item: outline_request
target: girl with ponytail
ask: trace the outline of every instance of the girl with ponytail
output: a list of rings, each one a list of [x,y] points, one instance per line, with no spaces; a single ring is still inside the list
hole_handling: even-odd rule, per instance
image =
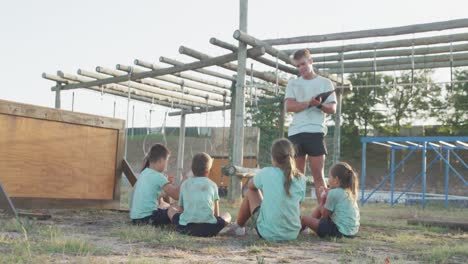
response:
[[[334,237],[354,237],[358,232],[360,224],[360,216],[357,201],[358,179],[356,174],[350,165],[344,162],[341,162],[334,165],[330,170],[329,184],[330,188],[327,195],[326,202],[320,203],[314,210],[310,216],[303,216],[301,220],[304,227],[309,227],[317,233],[321,237],[329,236]]]
[[[237,221],[222,232],[240,236],[245,234],[245,225],[249,218],[254,225],[257,233],[262,239],[277,241],[296,239],[301,228],[300,211],[300,204],[305,198],[306,189],[305,177],[296,169],[295,160],[295,152],[293,144],[287,139],[282,138],[275,141],[272,146],[271,151],[272,162],[273,166],[264,168],[259,172],[247,183],[248,189],[245,195],[239,210]]]

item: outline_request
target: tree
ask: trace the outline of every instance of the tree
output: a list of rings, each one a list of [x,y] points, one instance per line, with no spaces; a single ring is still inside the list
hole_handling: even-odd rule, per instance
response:
[[[468,82],[468,70],[464,69],[465,70],[456,70],[454,74],[454,81],[459,82],[459,83],[448,84],[444,86],[445,99],[439,103],[439,110],[434,115],[444,126],[437,131],[442,134],[453,135],[464,135],[468,134]]]

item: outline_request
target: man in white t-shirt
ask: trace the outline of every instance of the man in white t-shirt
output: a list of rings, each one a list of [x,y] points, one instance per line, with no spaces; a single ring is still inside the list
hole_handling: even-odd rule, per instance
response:
[[[333,91],[334,89],[332,82],[328,79],[317,75],[314,71],[312,66],[313,60],[308,49],[302,49],[295,52],[292,59],[300,74],[297,79],[290,80],[286,88],[286,93],[285,98],[287,111],[294,113],[293,120],[289,128],[288,135],[289,140],[293,142],[296,147],[296,166],[303,174],[305,171],[307,156],[310,163],[311,172],[314,179],[314,185],[317,197],[320,195],[318,190],[321,186],[325,186],[324,177],[324,164],[327,151],[324,139],[327,132],[325,121],[326,114],[334,114],[336,111],[336,96],[333,92],[327,97],[322,98],[317,96],[323,93]]]

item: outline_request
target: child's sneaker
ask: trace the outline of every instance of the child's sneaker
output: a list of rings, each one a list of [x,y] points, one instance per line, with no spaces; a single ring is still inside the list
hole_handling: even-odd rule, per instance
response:
[[[223,229],[221,230],[219,234],[221,235],[238,236],[245,236],[246,232],[245,227],[241,227],[236,223],[234,223],[227,226]]]

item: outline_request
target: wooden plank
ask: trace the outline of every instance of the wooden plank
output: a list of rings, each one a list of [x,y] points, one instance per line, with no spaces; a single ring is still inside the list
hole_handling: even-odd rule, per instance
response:
[[[213,160],[213,163],[212,168],[209,175],[209,178],[216,183],[219,187],[223,186],[225,187],[229,187],[230,185],[230,178],[226,176],[223,175],[222,171],[222,167],[230,164],[229,159],[227,156],[212,156]],[[256,168],[257,164],[257,160],[256,157],[252,156],[244,156],[243,163],[245,167]],[[242,186],[246,183],[248,179],[246,179],[248,178],[242,179]]]
[[[67,209],[74,208],[72,209],[83,208],[111,209],[120,209],[120,200],[112,200],[90,199],[57,199],[45,198],[23,197],[12,197],[11,200],[15,204],[16,208],[23,209],[51,208],[58,209]]]
[[[115,159],[115,169],[114,188],[113,199],[120,202],[121,185],[121,181],[123,170],[123,165],[125,148],[126,140],[126,130],[124,126],[122,128],[118,130],[117,149]]]
[[[410,225],[418,225],[429,226],[440,227],[444,227],[452,229],[457,229],[465,231],[468,231],[468,222],[458,222],[450,220],[446,220],[426,219],[419,219],[415,218],[417,219],[408,219],[407,222]]]
[[[134,172],[130,165],[126,159],[123,159],[122,162],[122,167],[123,171],[132,187],[134,186],[137,180],[136,174]]]
[[[63,198],[74,199],[113,199],[116,171],[116,157],[118,130],[79,125],[24,117],[0,114],[0,166],[3,172],[0,178],[11,197]]]
[[[6,213],[10,215],[15,216],[17,215],[17,212],[11,200],[0,182],[0,209],[6,210],[5,211]]]
[[[124,120],[117,119],[99,116],[56,109],[8,101],[4,100],[0,100],[0,114],[28,117],[53,121],[74,124],[86,125],[95,127],[110,128],[120,129],[124,123]]]
[[[326,34],[320,35],[302,36],[289,38],[271,39],[264,41],[272,45],[286,45],[293,44],[312,43],[328,41],[341,40],[339,41],[353,39],[377,37],[391,36],[416,33],[436,31],[468,27],[468,19],[460,19],[445,21],[428,23],[386,28],[354,31],[347,32]]]

